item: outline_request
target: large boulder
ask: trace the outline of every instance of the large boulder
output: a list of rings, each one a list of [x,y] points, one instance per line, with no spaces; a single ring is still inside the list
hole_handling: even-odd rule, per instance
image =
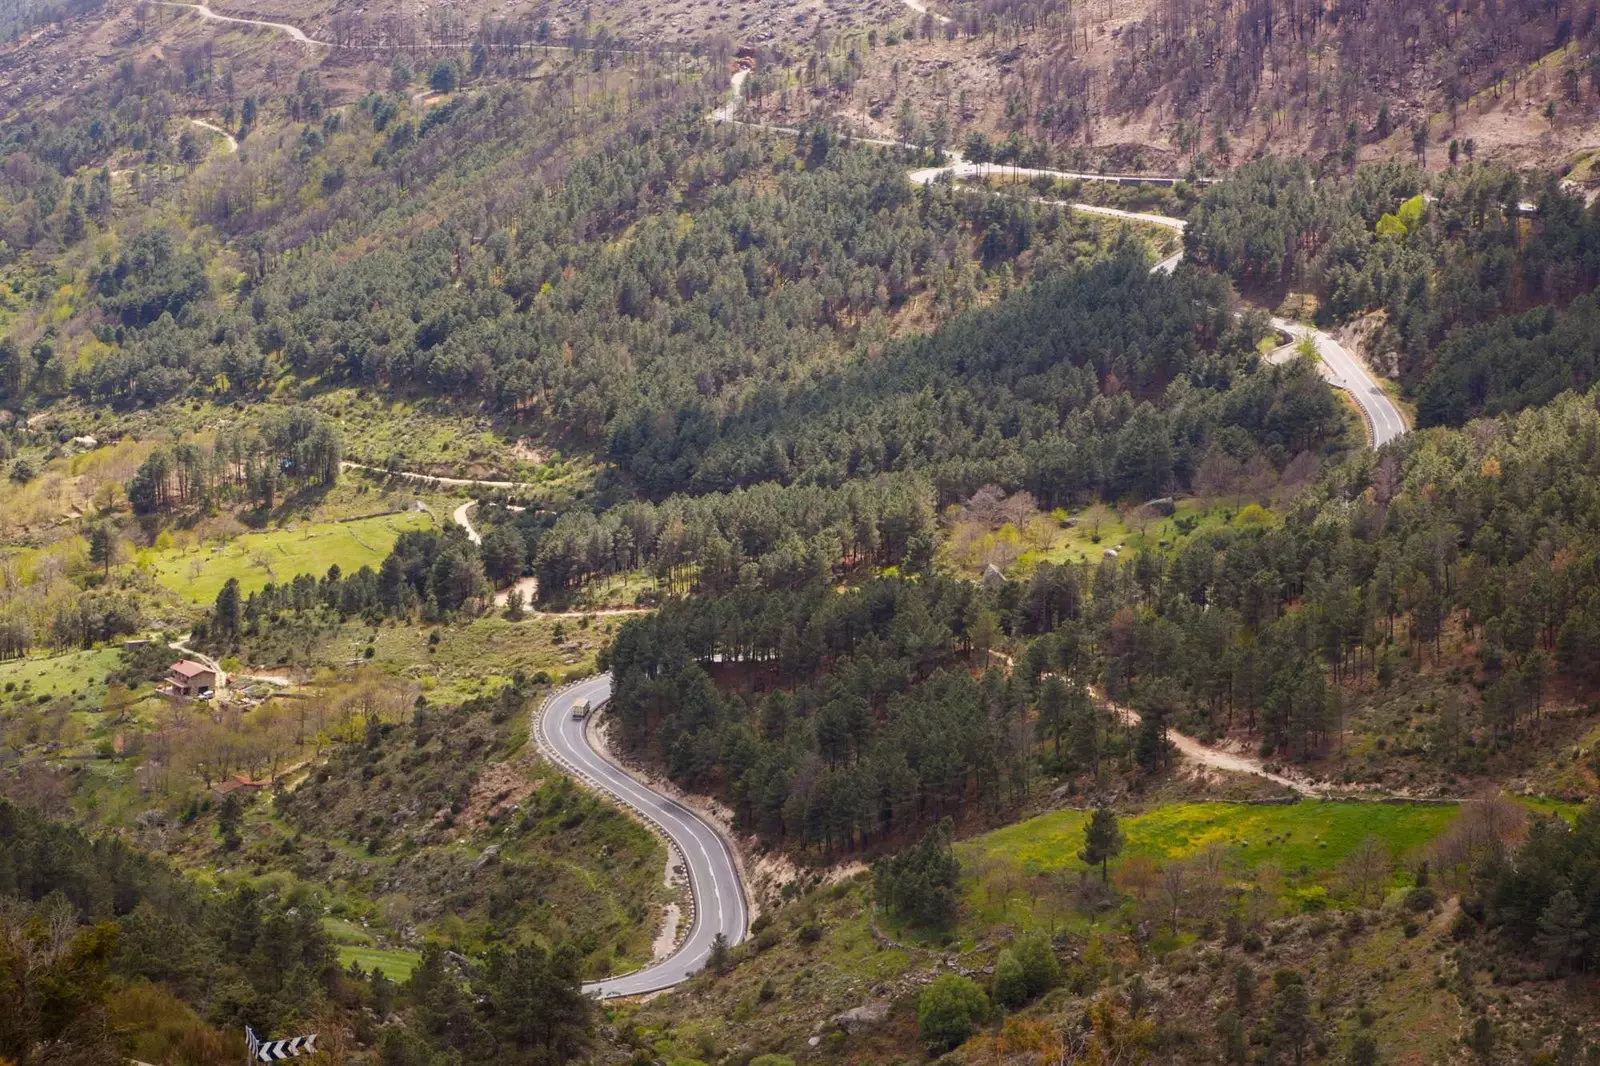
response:
[[[888,1000],[874,1000],[836,1015],[830,1021],[836,1027],[852,1034],[875,1027],[887,1019],[892,1005]]]

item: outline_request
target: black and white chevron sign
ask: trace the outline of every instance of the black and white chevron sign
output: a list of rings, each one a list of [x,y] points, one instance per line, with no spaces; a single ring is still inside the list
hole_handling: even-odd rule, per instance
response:
[[[262,1041],[258,1039],[251,1028],[247,1025],[246,1033],[247,1044],[251,1060],[268,1063],[314,1053],[317,1034],[273,1041]]]

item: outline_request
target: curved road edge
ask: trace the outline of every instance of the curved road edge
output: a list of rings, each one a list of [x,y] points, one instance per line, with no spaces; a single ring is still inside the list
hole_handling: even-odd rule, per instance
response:
[[[690,929],[673,953],[636,971],[584,984],[584,991],[603,999],[648,994],[678,985],[704,966],[717,934],[723,934],[730,946],[743,941],[748,927],[750,908],[732,846],[716,826],[677,800],[652,790],[602,753],[592,743],[588,732],[595,716],[574,720],[571,709],[578,700],[588,700],[593,708],[603,706],[611,695],[611,674],[603,673],[560,688],[547,697],[534,713],[533,734],[540,751],[556,765],[582,783],[616,801],[668,839],[688,872],[692,913]]]

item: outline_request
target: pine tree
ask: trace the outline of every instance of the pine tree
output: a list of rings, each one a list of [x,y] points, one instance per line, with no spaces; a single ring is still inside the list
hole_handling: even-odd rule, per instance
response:
[[[1313,1032],[1310,997],[1303,975],[1294,970],[1281,970],[1275,976],[1276,991],[1273,1006],[1272,1030],[1275,1041],[1288,1050],[1297,1066],[1304,1061],[1306,1046]]]
[[[1535,944],[1551,973],[1563,977],[1580,964],[1584,954],[1587,934],[1577,899],[1571,890],[1565,888],[1555,894],[1539,916]]]
[[[1493,1023],[1487,1016],[1479,1015],[1474,1021],[1468,1037],[1468,1044],[1481,1060],[1488,1062],[1493,1060],[1497,1035]]]
[[[1248,1059],[1248,1045],[1245,1028],[1238,1014],[1230,1010],[1219,1016],[1217,1022],[1218,1037],[1221,1044],[1221,1055],[1224,1062],[1238,1066],[1242,1066]]]
[[[1051,676],[1045,680],[1039,702],[1039,720],[1041,729],[1052,738],[1054,757],[1058,762],[1061,757],[1062,741],[1068,722],[1067,710],[1068,702],[1066,685],[1058,676]]]
[[[950,846],[950,825],[947,819],[930,828],[917,845],[879,862],[875,868],[877,898],[880,905],[899,919],[931,929],[943,929],[955,924],[959,905],[958,884],[960,865]]]
[[[1258,982],[1254,971],[1247,963],[1241,963],[1235,969],[1234,986],[1236,1009],[1241,1016],[1248,1016],[1254,1005]]]
[[[1167,742],[1164,714],[1153,711],[1144,711],[1135,743],[1134,757],[1141,769],[1148,773],[1153,773],[1160,769],[1166,761]]]
[[[1099,732],[1095,708],[1080,685],[1074,685],[1070,692],[1070,710],[1071,727],[1069,744],[1081,764],[1088,767],[1097,779],[1100,772],[1100,755]]]
[[[239,831],[242,820],[242,809],[236,793],[230,793],[224,800],[219,809],[217,823],[220,837],[225,851],[236,851],[242,842]]]
[[[115,532],[108,523],[99,523],[91,529],[89,537],[89,555],[91,562],[102,567],[105,576],[109,577],[109,570],[115,561],[117,553],[117,542]]]
[[[1095,810],[1086,829],[1085,847],[1078,855],[1080,860],[1091,866],[1097,865],[1101,866],[1103,883],[1108,883],[1108,863],[1122,852],[1125,840],[1115,814],[1110,808],[1100,807]]]

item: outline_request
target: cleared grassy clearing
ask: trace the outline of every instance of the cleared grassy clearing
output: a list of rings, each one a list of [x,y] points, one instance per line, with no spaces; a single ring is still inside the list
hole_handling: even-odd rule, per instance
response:
[[[1135,552],[1156,549],[1167,550],[1194,533],[1229,525],[1267,525],[1276,521],[1271,512],[1257,505],[1246,504],[1242,509],[1214,504],[1194,498],[1177,500],[1172,517],[1143,518],[1138,509],[1110,514],[1097,523],[1091,509],[1076,516],[1076,524],[1062,529],[1059,540],[1049,548],[1024,553],[1020,560],[1025,568],[1044,562],[1060,563],[1098,560],[1108,548]]]
[[[641,569],[595,579],[547,603],[543,603],[529,609],[571,612],[593,609],[629,608],[658,599],[667,592],[666,584]]]
[[[1268,866],[1276,872],[1270,880],[1292,891],[1328,887],[1337,866],[1369,835],[1379,837],[1396,859],[1412,854],[1440,834],[1457,815],[1453,805],[1304,802],[1291,805],[1259,805],[1205,802],[1173,804],[1121,820],[1127,843],[1122,857],[1141,856],[1159,864],[1193,855],[1212,845],[1223,847],[1240,880],[1255,880]],[[1088,873],[1091,869],[1078,858],[1089,814],[1082,811],[1055,811],[963,842],[956,849],[965,870],[965,900],[973,915],[985,921],[1017,920],[1019,906],[1032,897],[1025,884],[1034,876]],[[1031,919],[1024,904],[1021,917]]]
[[[434,519],[424,511],[342,522],[319,523],[239,536],[220,548],[175,549],[157,554],[148,562],[156,581],[194,604],[211,603],[228,579],[237,578],[243,594],[258,590],[270,582],[283,582],[303,572],[321,576],[335,563],[346,573],[367,565],[377,568],[402,532],[432,527]]]
[[[991,560],[1012,577],[1025,577],[1041,563],[1064,564],[1098,563],[1111,549],[1122,555],[1152,550],[1165,552],[1175,550],[1189,537],[1226,526],[1241,527],[1274,525],[1278,519],[1272,511],[1242,498],[1229,503],[1190,497],[1176,500],[1172,516],[1160,516],[1140,506],[1116,510],[1099,504],[1069,515],[1062,511],[1036,514],[1024,524],[1008,523],[988,530],[964,518],[956,520],[940,549],[940,562],[949,572],[972,578],[980,577]]]
[[[382,971],[389,980],[399,983],[406,980],[421,958],[418,952],[401,949],[383,949],[361,946],[341,945],[337,948],[340,966],[347,968],[354,962],[367,972]]]
[[[514,623],[498,615],[488,615],[467,623],[433,628],[385,625],[375,630],[359,625],[347,626],[322,654],[331,662],[362,659],[390,672],[418,677],[430,702],[451,703],[498,690],[519,670],[531,675],[543,670],[555,678],[592,673],[597,652],[624,619],[598,616],[585,628],[580,619],[531,616]],[[365,648],[373,648],[369,659]]]
[[[32,696],[77,696],[82,705],[98,705],[104,695],[107,676],[120,666],[120,652],[113,648],[99,648],[43,657],[30,657],[0,663],[0,688],[26,689]]]
[[[339,418],[349,446],[348,459],[381,467],[394,458],[402,469],[449,477],[530,482],[555,495],[582,489],[592,481],[595,466],[584,457],[565,457],[518,443],[520,431],[534,432],[533,428],[503,425],[490,429],[484,422],[445,410],[433,402],[381,397],[351,388],[335,388],[316,393],[309,401],[313,407]]]
[[[373,946],[375,942],[371,934],[359,924],[348,919],[333,917],[323,917],[322,924],[329,936],[342,946]]]

